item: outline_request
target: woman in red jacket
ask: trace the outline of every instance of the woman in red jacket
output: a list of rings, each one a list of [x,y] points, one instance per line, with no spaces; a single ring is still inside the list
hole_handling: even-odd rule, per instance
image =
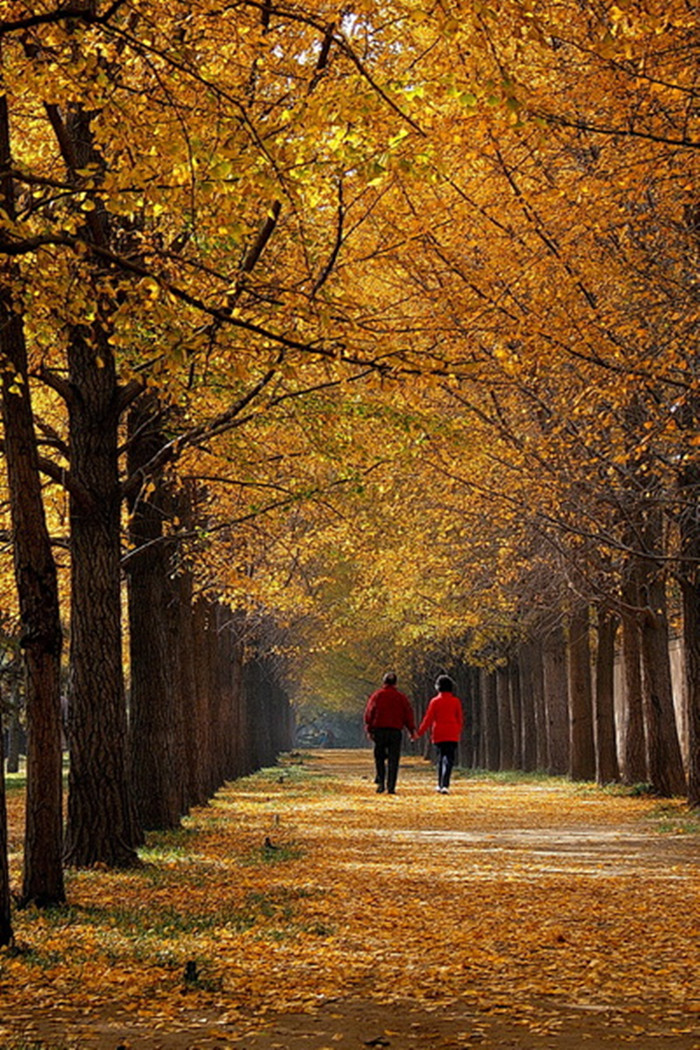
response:
[[[447,675],[440,675],[436,683],[437,695],[432,698],[416,735],[421,736],[432,726],[432,740],[438,751],[438,761],[437,765],[438,783],[436,790],[441,793],[448,793],[449,789],[451,774],[463,725],[463,714],[461,700],[452,694],[453,682]]]

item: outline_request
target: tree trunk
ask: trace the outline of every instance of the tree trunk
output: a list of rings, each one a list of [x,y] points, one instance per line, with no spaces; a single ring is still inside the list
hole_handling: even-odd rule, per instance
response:
[[[129,867],[139,862],[135,850],[139,838],[131,796],[127,744],[127,724],[122,662],[120,532],[121,494],[118,475],[118,392],[112,351],[98,323],[89,328],[77,327],[70,333],[69,376],[72,389],[69,405],[71,475],[73,483],[70,504],[72,570],[71,675],[69,706],[70,773],[65,862],[75,868],[99,863],[117,867]]]
[[[680,478],[680,485],[683,507],[681,515],[681,535],[682,551],[681,576],[683,607],[683,632],[686,690],[686,704],[689,752],[688,761],[688,803],[694,807],[700,807],[700,462],[696,459],[687,461]]]
[[[479,667],[473,667],[471,677],[471,698],[470,719],[471,759],[470,768],[479,769],[482,741],[482,676]]]
[[[509,666],[498,667],[496,674],[496,698],[498,714],[500,749],[499,769],[504,770],[511,770],[515,768],[514,761],[514,739],[511,715],[510,686]]]
[[[540,635],[535,635],[532,640],[532,657],[531,676],[534,708],[536,741],[535,746],[535,769],[544,770],[549,767],[549,756],[545,698],[544,666],[542,641]]]
[[[568,774],[570,762],[569,713],[566,649],[566,640],[563,627],[559,626],[543,637],[543,662],[546,724],[548,740],[548,772],[557,775]]]
[[[65,898],[62,864],[62,773],[60,675],[62,640],[56,571],[44,511],[28,379],[27,356],[22,316],[12,289],[16,269],[10,261],[4,265],[0,288],[0,356],[2,360],[2,409],[5,455],[13,535],[14,565],[21,619],[21,638],[26,674],[26,703],[28,738],[25,840],[22,900],[42,905],[61,903]],[[7,101],[4,96],[0,97],[0,206],[11,219],[15,216],[14,189],[10,171],[12,162]]]
[[[626,606],[622,616],[622,653],[625,690],[623,733],[623,782],[630,785],[646,783],[648,778],[647,753],[644,720],[641,663],[641,643],[638,608],[639,600],[635,562],[628,567],[631,573],[623,585],[623,598]]]
[[[580,605],[573,613],[570,621],[568,639],[568,668],[570,715],[570,775],[573,780],[593,780],[596,775],[596,766],[593,727],[593,708],[588,606]]]
[[[497,696],[497,677],[495,671],[484,672],[483,704],[484,720],[483,728],[485,741],[485,768],[492,771],[498,770],[500,766],[500,753],[501,745],[500,738],[499,715]]]
[[[11,902],[9,878],[8,851],[7,816],[5,785],[3,735],[0,731],[0,948],[12,944],[13,938],[13,932],[11,918]]]
[[[7,766],[7,773],[18,773],[20,766],[21,740],[22,736],[19,713],[20,706],[19,686],[13,681],[13,692],[8,725]]]
[[[644,606],[641,624],[641,642],[644,708],[649,781],[656,794],[665,797],[685,794],[686,783],[673,703],[665,583],[661,572],[649,558],[640,560],[640,596]]]
[[[176,623],[177,596],[172,574],[173,545],[164,537],[164,524],[172,515],[172,506],[162,478],[151,479],[150,491],[137,493],[130,501],[130,552],[127,563],[131,680],[129,713],[130,749],[133,796],[140,827],[150,830],[179,827],[183,801],[183,770],[180,763],[176,651],[174,647],[173,628]],[[153,421],[159,417],[159,404],[151,394],[139,398],[129,414],[128,476],[137,476],[163,446],[164,437]]]
[[[521,690],[519,663],[517,659],[511,659],[508,666],[510,707],[511,711],[511,721],[513,729],[513,768],[522,770],[522,713]]]
[[[522,769],[529,772],[537,769],[537,729],[535,707],[535,648],[531,642],[526,642],[520,647],[519,658],[521,689],[522,737]]]
[[[605,608],[598,608],[598,639],[596,669],[595,710],[596,778],[600,785],[619,781],[614,700],[614,649],[617,626],[617,618]]]

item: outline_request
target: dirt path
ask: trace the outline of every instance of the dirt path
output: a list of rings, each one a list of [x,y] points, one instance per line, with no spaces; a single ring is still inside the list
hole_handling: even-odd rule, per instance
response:
[[[88,873],[76,876],[70,894],[80,907],[62,934],[65,952],[48,973],[30,964],[34,947],[16,960],[0,959],[0,1049],[40,1041],[46,1046],[186,1050],[235,1047],[241,1050],[359,1050],[364,1047],[416,1050],[512,1047],[522,1050],[606,1050],[628,1046],[646,1050],[700,1050],[700,850],[698,833],[681,829],[682,807],[670,805],[668,829],[649,817],[657,804],[549,780],[507,783],[459,777],[449,797],[434,794],[432,768],[419,757],[403,761],[397,796],[377,796],[372,789],[370,752],[327,751],[234,784],[187,823],[184,852],[175,837],[158,839],[144,877]],[[196,959],[202,978],[186,989],[178,975],[184,958]],[[94,931],[89,965],[74,970],[73,955]],[[150,930],[133,932],[140,901],[152,912]],[[28,943],[46,936],[30,917],[19,935]],[[179,939],[163,925],[176,909],[182,929]],[[166,946],[171,953],[170,970],[162,964]],[[107,903],[121,894],[120,912]],[[93,924],[80,932],[81,915]],[[27,981],[24,1001],[16,984]]]

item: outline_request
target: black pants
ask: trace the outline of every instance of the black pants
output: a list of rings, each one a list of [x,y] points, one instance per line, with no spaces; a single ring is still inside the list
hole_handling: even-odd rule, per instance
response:
[[[457,748],[457,742],[453,741],[446,741],[435,744],[438,751],[437,771],[438,773],[438,786],[444,788],[449,788],[452,769],[454,764]]]
[[[395,789],[398,771],[402,739],[402,733],[401,729],[385,728],[378,728],[373,731],[374,747],[374,754],[377,786],[382,789],[386,787],[391,794]]]

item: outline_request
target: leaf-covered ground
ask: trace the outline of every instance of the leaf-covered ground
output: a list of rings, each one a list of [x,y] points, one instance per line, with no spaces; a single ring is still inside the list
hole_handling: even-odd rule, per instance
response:
[[[403,760],[397,796],[374,794],[369,751],[328,751],[288,757],[279,767],[236,782],[187,820],[182,832],[150,835],[142,868],[131,872],[83,871],[68,876],[69,907],[46,912],[27,910],[15,914],[17,948],[0,953],[0,1047],[55,1047],[276,1048],[415,1048],[518,1047],[525,1048],[630,1047],[696,1050],[700,1045],[700,825],[681,806],[550,779],[458,776],[449,797],[434,793],[432,767],[418,756]],[[10,791],[13,877],[19,882],[21,794]]]

